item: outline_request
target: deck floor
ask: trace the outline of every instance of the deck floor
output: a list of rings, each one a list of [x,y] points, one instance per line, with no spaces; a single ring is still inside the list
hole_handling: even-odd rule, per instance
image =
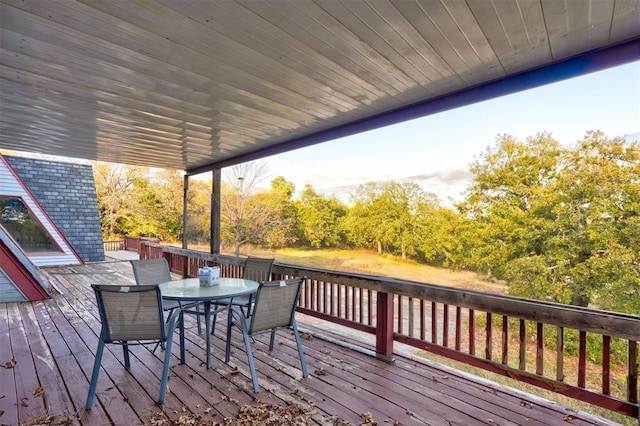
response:
[[[194,317],[187,316],[186,364],[179,365],[179,339],[174,340],[168,392],[165,403],[161,406],[156,403],[163,352],[133,346],[130,372],[124,368],[120,346],[106,345],[94,408],[87,412],[84,407],[100,325],[91,283],[134,283],[129,263],[113,261],[76,266],[43,269],[43,275],[62,291],[54,299],[42,302],[0,305],[0,425],[67,424],[99,425],[234,424],[233,419],[255,417],[267,405],[279,406],[283,412],[301,411],[313,424],[332,425],[527,425],[601,425],[613,423],[517,391],[412,357],[396,356],[394,363],[387,363],[368,354],[320,337],[319,333],[341,339],[317,321],[298,320],[300,327],[307,330],[303,343],[310,376],[302,379],[294,341],[289,332],[280,330],[273,353],[268,353],[267,336],[258,338],[253,347],[262,392],[254,395],[240,333],[234,331],[232,359],[228,365],[223,361],[224,333],[220,328],[212,340],[212,369],[204,367],[204,338],[198,334]],[[269,423],[265,419],[241,424],[293,424],[293,420]],[[219,328],[226,322],[218,321]]]

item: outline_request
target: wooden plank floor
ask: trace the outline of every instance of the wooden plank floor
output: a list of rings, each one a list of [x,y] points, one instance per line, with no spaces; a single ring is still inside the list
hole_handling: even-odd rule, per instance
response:
[[[45,302],[0,304],[0,425],[39,424],[127,425],[158,424],[222,424],[238,417],[241,407],[256,407],[260,404],[273,404],[283,407],[297,407],[308,413],[313,423],[325,425],[372,424],[407,425],[603,425],[612,423],[530,396],[429,363],[401,356],[391,364],[319,337],[320,333],[340,340],[339,336],[316,321],[299,320],[300,327],[309,330],[303,341],[310,377],[302,379],[294,341],[288,331],[279,331],[275,351],[269,354],[267,344],[268,336],[258,338],[253,348],[261,387],[261,393],[253,393],[240,333],[234,331],[231,363],[223,363],[224,331],[220,328],[212,340],[212,369],[204,367],[204,338],[198,334],[194,317],[187,317],[187,364],[178,363],[178,338],[174,342],[167,399],[162,406],[156,404],[162,361],[162,351],[151,352],[151,348],[133,347],[131,371],[124,369],[120,347],[108,344],[104,355],[94,408],[88,412],[83,409],[100,326],[91,283],[133,283],[129,262],[105,262],[72,267],[50,268],[43,270],[44,277],[54,283],[63,293]]]

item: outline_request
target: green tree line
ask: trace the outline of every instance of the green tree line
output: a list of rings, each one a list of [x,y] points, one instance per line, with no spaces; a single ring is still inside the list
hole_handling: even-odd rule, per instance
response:
[[[632,313],[640,313],[640,145],[617,137],[611,139],[599,131],[587,131],[583,140],[565,148],[548,133],[540,133],[520,141],[509,135],[499,135],[495,144],[479,155],[470,166],[472,178],[463,200],[452,207],[447,207],[433,194],[414,183],[393,181],[368,183],[358,186],[346,204],[334,196],[320,193],[308,184],[298,191],[283,175],[272,179],[267,189],[259,189],[267,170],[263,163],[248,163],[233,167],[225,176],[221,190],[221,231],[223,248],[239,254],[243,244],[268,248],[303,247],[318,249],[334,247],[362,248],[447,268],[473,270],[505,282],[513,295]],[[182,237],[183,178],[178,171],[152,171],[148,169],[100,163],[94,166],[104,238],[117,238],[125,234],[157,237],[165,241],[179,241]],[[191,244],[209,245],[211,182],[190,178],[187,194],[188,206],[187,237]]]

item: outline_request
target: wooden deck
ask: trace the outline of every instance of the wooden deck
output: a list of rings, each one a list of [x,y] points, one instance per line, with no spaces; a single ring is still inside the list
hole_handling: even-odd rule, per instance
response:
[[[326,425],[480,425],[601,425],[614,423],[562,407],[553,403],[410,357],[397,355],[394,363],[386,363],[367,354],[319,337],[319,333],[341,339],[316,321],[299,320],[300,327],[309,330],[303,343],[310,376],[302,379],[293,339],[284,331],[279,332],[275,351],[269,355],[266,336],[260,337],[253,347],[262,392],[254,395],[240,335],[234,331],[234,347],[230,364],[223,363],[224,332],[220,329],[212,340],[212,369],[204,368],[203,336],[198,334],[193,316],[187,318],[187,363],[178,364],[178,338],[174,342],[168,393],[163,406],[156,405],[162,352],[134,346],[130,373],[124,369],[120,346],[106,346],[94,408],[88,412],[83,409],[100,326],[95,300],[89,283],[134,283],[129,262],[105,262],[80,266],[45,269],[42,273],[63,292],[47,302],[0,304],[0,425],[39,424],[129,425],[150,424],[226,424],[233,424],[231,419],[249,418],[249,414],[239,414],[241,410],[259,412],[265,404],[273,404],[290,413],[297,409],[314,423]],[[247,424],[267,424],[266,420],[256,421]],[[274,424],[295,424],[289,420]],[[219,328],[226,321],[218,321]]]

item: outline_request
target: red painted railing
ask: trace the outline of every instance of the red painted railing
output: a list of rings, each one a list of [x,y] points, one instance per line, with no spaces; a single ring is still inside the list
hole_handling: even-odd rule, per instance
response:
[[[377,356],[387,359],[392,358],[394,342],[399,342],[599,406],[633,417],[638,418],[638,376],[640,329],[640,316],[630,315],[527,299],[462,290],[436,285],[365,275],[322,270],[300,266],[275,263],[274,279],[303,276],[307,278],[300,297],[298,311],[319,318],[371,334]],[[170,247],[145,242],[141,244],[140,258],[165,256],[174,272],[187,276],[196,276],[198,268],[208,262],[222,266],[221,276],[241,276],[244,259]],[[600,374],[587,376],[587,353],[596,358],[600,365]],[[612,380],[623,381],[625,392],[614,394]],[[612,377],[612,372],[621,370],[613,361],[624,364],[624,378]],[[577,358],[577,367],[565,367],[566,361]],[[576,370],[577,374],[569,380],[567,376]]]

